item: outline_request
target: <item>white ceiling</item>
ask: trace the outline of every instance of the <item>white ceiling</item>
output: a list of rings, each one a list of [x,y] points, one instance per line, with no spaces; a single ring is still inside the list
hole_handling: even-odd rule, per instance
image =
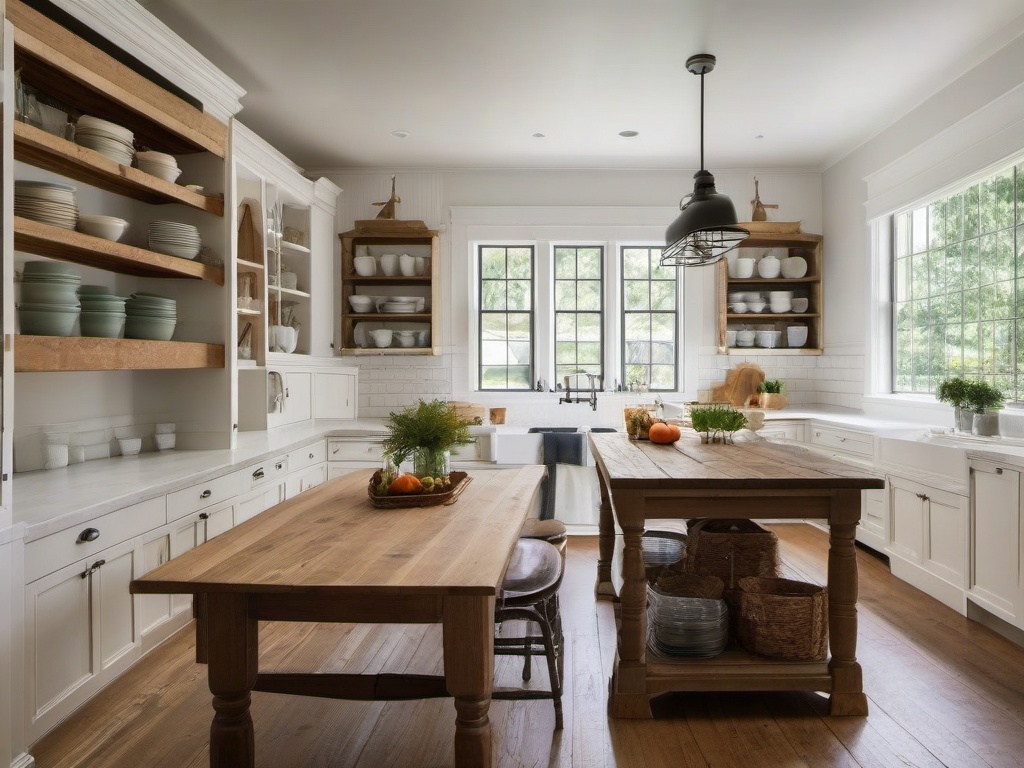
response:
[[[241,120],[299,164],[308,168],[372,167],[695,168],[699,161],[699,79],[685,71],[685,59],[696,52],[716,54],[719,67],[706,78],[706,165],[711,169],[823,168],[875,134],[1024,29],[1022,0],[504,0],[141,0],[147,8],[247,90]],[[639,131],[637,138],[620,138],[622,130]],[[393,138],[394,130],[409,131],[408,139]]]

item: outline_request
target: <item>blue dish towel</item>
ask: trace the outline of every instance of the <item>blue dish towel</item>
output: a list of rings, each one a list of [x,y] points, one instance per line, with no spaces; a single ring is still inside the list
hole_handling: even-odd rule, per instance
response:
[[[557,464],[584,465],[586,434],[578,432],[573,428],[532,428],[528,431],[542,433],[543,447],[543,461],[547,468],[547,475],[542,484],[542,508],[539,519],[545,520],[554,518],[556,478]]]

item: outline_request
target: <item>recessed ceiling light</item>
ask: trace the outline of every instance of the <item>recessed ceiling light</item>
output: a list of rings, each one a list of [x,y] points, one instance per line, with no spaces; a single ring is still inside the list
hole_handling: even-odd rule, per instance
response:
[[[531,135],[533,136],[531,137],[540,139],[541,138],[546,138],[546,135],[542,133],[538,132]]]
[[[619,137],[629,138],[633,138],[639,135],[639,132],[634,130],[625,130],[618,133]]]
[[[410,137],[410,132],[406,130],[395,130],[391,132],[392,136],[396,138],[403,139]]]
[[[754,136],[755,139],[763,139],[765,135],[759,134]]]

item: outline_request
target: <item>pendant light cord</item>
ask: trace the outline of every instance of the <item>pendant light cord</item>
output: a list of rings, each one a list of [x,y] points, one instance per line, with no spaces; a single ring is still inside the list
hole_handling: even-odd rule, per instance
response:
[[[700,75],[700,86],[701,96],[700,100],[701,104],[700,111],[700,169],[704,171],[704,86],[704,71],[702,71]]]

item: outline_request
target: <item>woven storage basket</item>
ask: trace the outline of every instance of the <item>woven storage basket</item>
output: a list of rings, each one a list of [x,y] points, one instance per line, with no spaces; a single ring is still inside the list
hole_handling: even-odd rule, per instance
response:
[[[665,568],[657,578],[656,587],[659,592],[671,596],[720,600],[724,591],[724,584],[721,579],[714,576],[704,576],[692,573],[675,572]]]
[[[706,519],[696,521],[689,526],[686,551],[682,570],[703,575],[713,575],[722,579],[728,589],[735,589],[739,579],[750,576],[761,577],[774,577],[779,575],[778,547],[776,534],[763,528],[756,523],[747,519],[727,520],[717,520]]]
[[[642,551],[646,576],[649,583],[654,583],[663,570],[676,566],[683,560],[687,538],[686,534],[667,531],[651,531],[644,533],[642,539]]]
[[[826,587],[788,579],[747,577],[740,580],[740,605],[738,623],[739,643],[750,652],[770,658],[795,661],[824,660],[828,645],[828,601]]]

